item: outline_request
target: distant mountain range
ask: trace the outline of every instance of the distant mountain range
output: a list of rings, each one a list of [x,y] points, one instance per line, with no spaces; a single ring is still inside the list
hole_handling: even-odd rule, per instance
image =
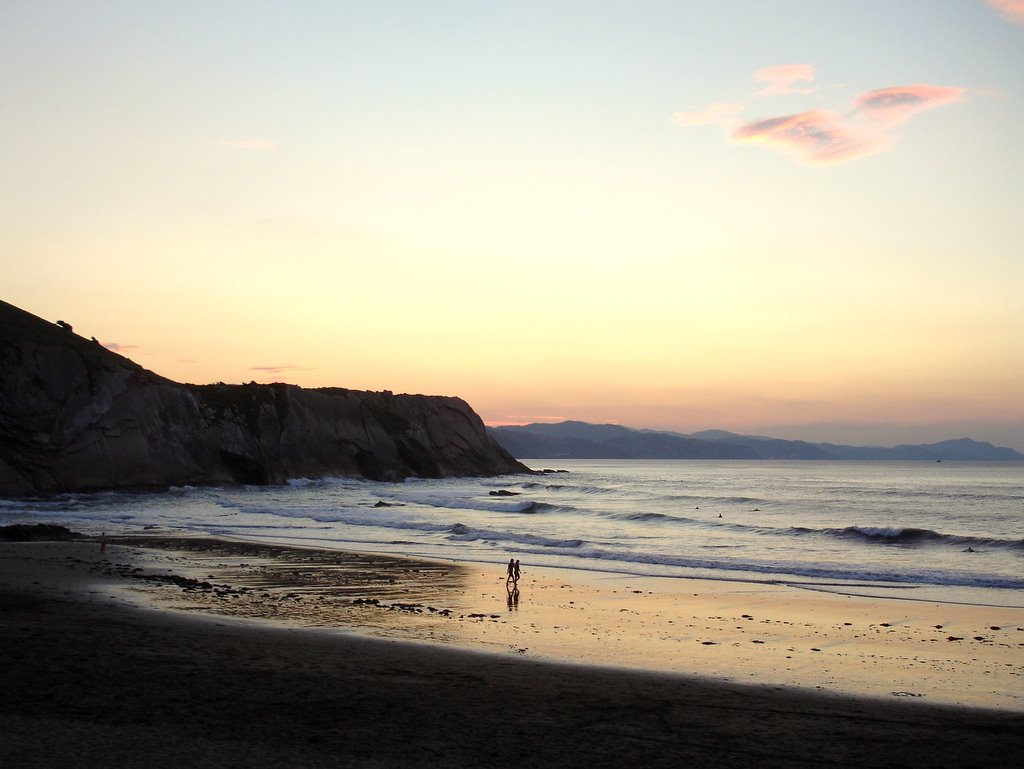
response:
[[[853,446],[779,439],[761,436],[742,435],[720,430],[708,430],[690,434],[628,428],[619,425],[567,421],[554,424],[537,423],[521,426],[508,426],[488,428],[492,436],[516,458],[644,459],[747,459],[814,460],[1024,461],[1024,454],[1011,449],[963,438],[928,444],[902,445],[893,447]]]

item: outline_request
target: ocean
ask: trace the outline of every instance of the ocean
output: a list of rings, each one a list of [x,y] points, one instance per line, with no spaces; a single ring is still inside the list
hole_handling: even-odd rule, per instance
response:
[[[110,492],[0,501],[0,523],[58,523],[83,533],[207,535],[262,542],[388,553],[501,566],[512,556],[521,559],[524,571],[537,566],[583,570],[591,573],[783,583],[816,591],[1024,607],[1024,463],[764,461],[525,460],[530,467],[556,470],[538,475],[384,483],[350,479],[294,480],[282,487],[177,488],[161,493]]]

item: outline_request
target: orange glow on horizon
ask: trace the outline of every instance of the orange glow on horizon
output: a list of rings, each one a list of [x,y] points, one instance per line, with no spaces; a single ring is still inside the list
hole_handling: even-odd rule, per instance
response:
[[[858,425],[1000,429],[1024,450],[1023,259],[1024,78],[1020,0],[949,4],[940,13],[924,2],[888,4],[881,14],[850,10],[856,4],[798,0],[755,9],[759,23],[738,26],[724,3],[659,3],[656,8],[598,1],[596,11],[573,17],[572,66],[566,66],[565,14],[542,5],[483,4],[470,15],[459,4],[317,3],[300,15],[277,3],[249,4],[242,35],[223,4],[137,5],[96,18],[86,3],[7,3],[0,35],[8,77],[0,136],[0,273],[5,300],[44,318],[63,319],[162,376],[182,382],[269,382],[463,397],[490,425],[571,419],[689,432],[717,428],[750,433],[831,424],[837,442]]]

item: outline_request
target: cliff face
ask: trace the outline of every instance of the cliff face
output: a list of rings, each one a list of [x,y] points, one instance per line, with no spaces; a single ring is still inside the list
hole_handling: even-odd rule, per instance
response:
[[[278,484],[289,478],[338,476],[397,481],[410,476],[429,477],[492,475],[529,471],[486,434],[481,419],[459,398],[355,391],[335,388],[307,389],[289,385],[183,385],[161,377],[71,331],[0,301],[0,496],[83,490],[233,483]]]

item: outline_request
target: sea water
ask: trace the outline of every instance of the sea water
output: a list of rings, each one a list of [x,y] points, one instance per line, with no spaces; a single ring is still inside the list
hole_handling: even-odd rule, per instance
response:
[[[721,579],[792,584],[808,589],[905,598],[1024,606],[1024,463],[622,460],[526,460],[529,466],[561,471],[531,475],[379,483],[354,479],[294,480],[281,487],[178,488],[162,493],[107,492],[0,501],[0,524],[54,522],[88,534],[144,533],[206,535],[272,543],[380,552],[500,566],[512,556],[521,559],[524,569],[545,565],[587,571],[593,574]]]

